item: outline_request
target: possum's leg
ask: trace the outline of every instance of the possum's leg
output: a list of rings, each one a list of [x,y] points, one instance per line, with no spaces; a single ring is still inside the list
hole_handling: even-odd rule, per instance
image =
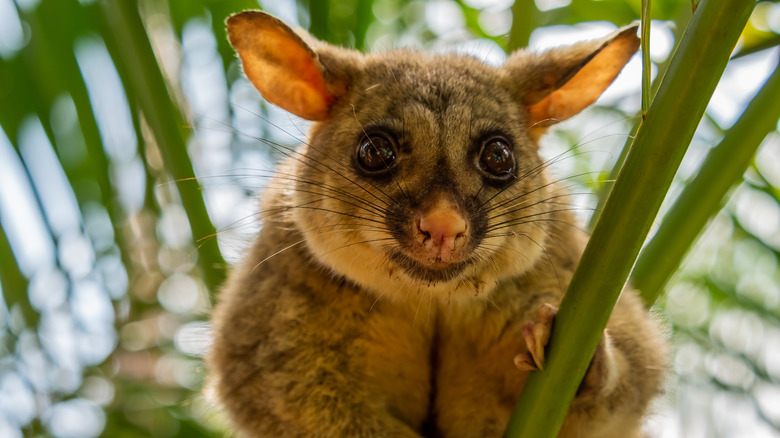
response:
[[[209,359],[217,395],[236,426],[247,437],[418,437],[427,416],[430,391],[429,359],[430,337],[422,327],[413,325],[410,318],[411,310],[401,308],[385,300],[378,300],[344,282],[337,281],[302,258],[294,257],[290,250],[284,257],[261,264],[248,261],[233,275],[216,308],[214,318],[215,340]],[[247,260],[263,260],[261,254]],[[309,269],[303,276],[301,269]]]
[[[557,292],[552,289],[548,292],[539,290],[537,295],[517,293],[515,285],[507,285],[496,291],[490,301],[482,303],[463,300],[442,304],[440,312],[437,336],[438,348],[434,360],[436,396],[434,410],[438,436],[449,438],[470,438],[501,437],[529,373],[519,371],[512,360],[524,346],[522,331],[524,322],[532,318],[542,303],[557,303]]]

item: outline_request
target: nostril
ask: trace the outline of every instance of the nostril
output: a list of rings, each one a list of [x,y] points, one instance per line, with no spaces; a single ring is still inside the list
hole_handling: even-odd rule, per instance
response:
[[[425,241],[432,239],[435,245],[440,246],[447,242],[451,242],[456,239],[465,237],[467,229],[466,223],[462,216],[452,209],[453,208],[438,208],[428,212],[419,219],[417,226],[419,232],[425,236]]]
[[[431,234],[427,231],[422,228],[424,226],[421,219],[417,219],[416,223],[417,233],[419,240],[423,243],[427,241],[431,238]]]

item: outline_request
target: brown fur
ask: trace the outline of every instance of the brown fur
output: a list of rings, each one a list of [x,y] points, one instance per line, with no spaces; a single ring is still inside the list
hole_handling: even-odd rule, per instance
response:
[[[256,28],[275,28],[282,36],[292,32],[272,16],[250,11],[228,21],[232,38],[253,81],[261,81],[272,69],[273,81],[290,74],[292,85],[273,101],[294,112],[301,98],[331,102],[326,109],[298,114],[317,120],[307,144],[289,154],[263,195],[264,227],[254,245],[230,277],[212,317],[216,337],[209,360],[216,392],[238,430],[247,436],[322,437],[500,437],[529,372],[517,370],[512,358],[527,351],[520,329],[544,302],[558,306],[587,239],[576,226],[560,187],[549,179],[537,148],[533,105],[560,89],[588,86],[589,77],[577,74],[588,64],[597,71],[600,50],[616,41],[628,47],[607,67],[614,77],[636,48],[635,37],[625,32],[611,40],[583,44],[539,55],[524,51],[512,55],[502,69],[487,66],[472,58],[455,55],[429,55],[406,50],[364,55],[322,44],[304,35],[302,53],[317,53],[305,70],[316,69],[325,85],[295,89],[296,69],[287,66],[284,54],[271,51],[273,58],[257,60],[253,47],[235,40]],[[559,437],[634,437],[650,399],[659,391],[665,351],[656,326],[633,291],[625,291],[615,310],[585,386],[593,386],[575,399]],[[445,200],[469,221],[469,233],[458,256],[470,262],[449,278],[432,277],[428,281],[388,255],[391,251],[413,254],[415,244],[403,226],[439,198]],[[391,178],[374,178],[357,172],[353,157],[364,131],[380,127],[398,136],[398,161]],[[475,168],[481,135],[495,131],[510,139],[517,164],[516,179],[506,187],[492,187]],[[566,100],[582,107],[590,104],[568,94]],[[504,221],[514,221],[506,228],[492,229]]]

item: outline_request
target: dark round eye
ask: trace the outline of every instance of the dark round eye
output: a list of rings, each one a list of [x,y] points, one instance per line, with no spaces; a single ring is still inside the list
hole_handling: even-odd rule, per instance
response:
[[[495,177],[503,179],[507,179],[512,176],[515,165],[514,157],[511,149],[507,141],[501,138],[492,138],[485,143],[482,150],[480,158],[480,165],[484,171]]]
[[[357,160],[361,167],[370,172],[378,172],[390,168],[394,163],[396,159],[396,150],[394,142],[387,136],[383,134],[373,134],[363,138],[360,143],[357,152]]]

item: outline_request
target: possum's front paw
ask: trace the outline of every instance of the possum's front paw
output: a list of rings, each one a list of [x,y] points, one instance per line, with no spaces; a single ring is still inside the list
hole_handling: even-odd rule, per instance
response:
[[[530,371],[543,369],[545,348],[549,340],[550,335],[555,316],[558,310],[557,308],[545,303],[538,310],[534,321],[525,323],[522,327],[522,334],[526,344],[528,352],[515,356],[514,361],[516,366],[521,370]]]
[[[525,371],[543,370],[545,355],[545,348],[549,340],[554,319],[559,309],[549,304],[542,304],[539,308],[533,321],[525,323],[522,328],[522,333],[528,351],[514,357],[515,366],[519,369]],[[610,353],[610,338],[605,330],[584,378],[578,390],[577,396],[584,396],[600,392],[607,384],[612,359]]]

